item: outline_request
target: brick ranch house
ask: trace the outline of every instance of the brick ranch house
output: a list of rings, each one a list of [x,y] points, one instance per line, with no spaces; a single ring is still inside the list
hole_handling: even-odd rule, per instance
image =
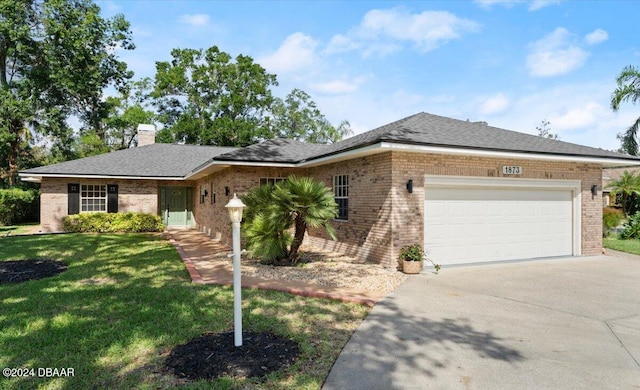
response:
[[[286,139],[275,139],[242,148],[230,148],[154,143],[154,133],[140,130],[138,147],[19,172],[22,180],[41,182],[41,229],[46,232],[61,231],[61,218],[69,214],[93,211],[139,211],[160,214],[168,226],[193,226],[224,242],[230,242],[230,226],[225,205],[235,192],[240,195],[261,184],[276,182],[294,174],[311,176],[332,188],[340,210],[338,218],[332,223],[338,234],[338,241],[331,241],[320,231],[310,231],[308,239],[316,245],[357,256],[361,260],[395,267],[400,249],[405,245],[422,244],[430,258],[443,265],[463,263],[562,256],[595,255],[601,253],[602,215],[601,185],[603,167],[640,165],[638,158],[598,149],[492,127],[483,122],[469,122],[423,113],[419,113],[331,145],[308,144]]]

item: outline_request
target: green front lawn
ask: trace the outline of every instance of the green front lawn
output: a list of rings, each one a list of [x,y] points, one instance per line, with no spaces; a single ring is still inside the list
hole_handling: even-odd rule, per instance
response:
[[[14,225],[8,226],[4,226],[0,225],[0,237],[15,235],[19,235],[26,234],[30,233],[33,228],[39,224],[34,223],[32,224]]]
[[[17,284],[0,284],[0,368],[53,368],[74,368],[74,378],[0,378],[0,389],[75,389],[102,388],[125,389],[136,388],[151,389],[181,387],[192,388],[320,388],[340,350],[369,310],[364,306],[294,296],[284,293],[256,290],[243,290],[243,330],[261,331],[268,330],[300,342],[301,353],[296,364],[284,373],[273,374],[263,383],[225,378],[209,383],[186,383],[162,371],[163,363],[170,349],[206,332],[231,331],[233,324],[233,292],[231,287],[193,285],[179,256],[169,243],[157,235],[90,235],[70,234],[0,238],[0,261],[44,257],[54,258],[70,264],[67,271],[54,277]]]
[[[636,254],[640,255],[640,240],[634,239],[623,240],[613,237],[609,237],[603,238],[603,247],[611,249],[629,253]]]

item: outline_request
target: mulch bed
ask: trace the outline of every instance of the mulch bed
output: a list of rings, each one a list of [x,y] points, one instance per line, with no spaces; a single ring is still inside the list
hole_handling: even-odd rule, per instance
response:
[[[299,345],[292,340],[269,333],[243,332],[243,345],[239,347],[234,347],[234,333],[231,331],[222,333],[208,333],[198,337],[185,344],[175,347],[170,353],[165,362],[165,367],[176,376],[192,380],[205,379],[213,379],[222,377],[245,378],[262,378],[272,372],[288,368],[297,358],[299,351]]]
[[[0,284],[17,283],[54,276],[67,270],[67,264],[53,259],[42,258],[42,259],[15,260],[7,261],[0,261]]]

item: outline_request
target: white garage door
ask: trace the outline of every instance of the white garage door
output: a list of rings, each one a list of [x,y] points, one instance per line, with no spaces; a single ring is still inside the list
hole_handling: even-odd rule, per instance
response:
[[[425,192],[425,249],[429,258],[442,265],[572,255],[573,231],[573,214],[572,191],[564,189],[560,190],[521,188],[470,188],[460,187],[440,188],[426,187]]]

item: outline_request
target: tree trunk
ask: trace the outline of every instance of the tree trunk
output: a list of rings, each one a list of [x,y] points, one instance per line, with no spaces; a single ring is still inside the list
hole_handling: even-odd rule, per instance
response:
[[[295,219],[295,228],[294,237],[289,255],[289,258],[292,264],[296,264],[299,259],[298,251],[303,241],[307,226],[302,215],[298,214]]]

